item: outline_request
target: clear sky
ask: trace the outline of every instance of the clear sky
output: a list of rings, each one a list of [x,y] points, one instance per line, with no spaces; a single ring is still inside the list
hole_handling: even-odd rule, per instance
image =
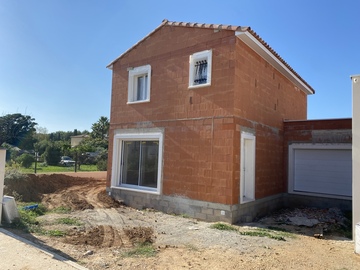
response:
[[[308,119],[347,118],[352,116],[350,75],[360,74],[360,0],[224,0],[220,1],[206,0],[189,1],[125,0],[0,0],[0,115],[19,113],[32,116],[40,127],[44,127],[50,132],[58,131],[91,130],[91,125],[102,116],[110,116],[111,71],[105,68],[108,64],[161,24],[163,19],[174,21],[225,24],[240,26],[249,26],[256,32],[315,89],[316,94],[308,97]]]

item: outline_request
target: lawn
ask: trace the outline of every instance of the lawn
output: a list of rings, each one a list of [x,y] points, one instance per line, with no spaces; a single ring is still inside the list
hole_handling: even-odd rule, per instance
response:
[[[74,172],[74,166],[68,166],[70,167],[62,166],[49,166],[51,165],[45,166],[43,165],[38,163],[37,166],[37,172],[35,173],[43,173],[62,172]],[[98,171],[97,166],[98,165],[81,165],[79,170],[78,168],[77,171],[79,172]],[[34,173],[35,163],[33,163],[33,165],[29,168],[20,167],[20,171],[23,173]]]

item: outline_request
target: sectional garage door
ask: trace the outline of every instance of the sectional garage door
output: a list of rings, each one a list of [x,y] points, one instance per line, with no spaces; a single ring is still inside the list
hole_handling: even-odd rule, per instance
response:
[[[289,170],[291,174],[289,186],[291,188],[290,192],[299,193],[312,193],[333,196],[343,196],[352,197],[352,154],[351,149],[342,149],[338,148],[334,149],[326,149],[326,146],[319,149],[313,148],[307,149],[303,147],[298,148],[294,147],[290,152],[292,156],[291,163],[292,168]]]

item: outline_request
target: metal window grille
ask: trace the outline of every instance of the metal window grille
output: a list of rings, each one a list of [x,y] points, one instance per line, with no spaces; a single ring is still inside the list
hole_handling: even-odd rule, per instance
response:
[[[196,61],[195,66],[195,70],[194,83],[195,85],[207,83],[207,76],[208,64],[206,59],[204,60]]]

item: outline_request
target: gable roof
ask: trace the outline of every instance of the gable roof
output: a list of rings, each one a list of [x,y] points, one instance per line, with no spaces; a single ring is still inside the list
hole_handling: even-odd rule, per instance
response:
[[[198,28],[220,30],[227,30],[234,31],[235,35],[245,43],[258,54],[267,61],[271,64],[280,72],[291,81],[307,94],[314,94],[315,90],[273,49],[254,31],[249,27],[238,26],[218,24],[193,23],[187,22],[174,22],[164,19],[161,24],[150,33],[126,51],[106,66],[107,68],[112,69],[113,64],[122,58],[122,57],[135,48],[141,43],[156,32],[161,28],[165,26],[181,27]]]

